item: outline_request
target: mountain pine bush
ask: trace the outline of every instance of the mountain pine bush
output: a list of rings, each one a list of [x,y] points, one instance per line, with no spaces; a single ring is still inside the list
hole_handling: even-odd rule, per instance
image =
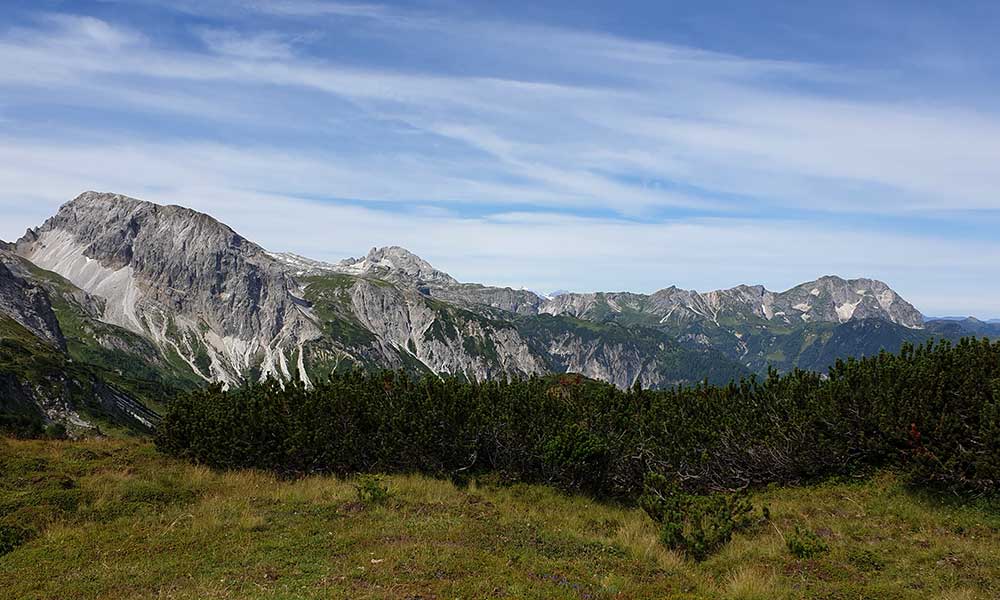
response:
[[[804,371],[750,378],[724,386],[701,385],[663,390],[622,389],[571,375],[473,383],[457,378],[362,372],[338,374],[308,390],[299,384],[260,383],[227,392],[215,387],[193,391],[172,403],[158,431],[157,444],[161,451],[219,468],[262,468],[288,474],[323,473],[419,472],[461,479],[489,473],[502,480],[541,482],[600,495],[638,499],[650,473],[678,480],[687,492],[726,491],[770,483],[789,483],[832,474],[854,474],[874,467],[893,466],[909,470],[917,483],[976,493],[994,493],[1000,480],[1000,344],[971,338],[952,345],[946,342],[904,346],[900,352],[838,362],[826,376]]]
[[[677,485],[661,475],[651,474],[647,480],[645,492],[639,499],[639,504],[652,519],[659,524],[661,541],[667,547],[681,552],[699,562],[704,560],[731,540],[734,533],[748,528],[760,520],[754,518],[752,506],[745,496],[738,494],[723,494],[695,495],[686,493]]]

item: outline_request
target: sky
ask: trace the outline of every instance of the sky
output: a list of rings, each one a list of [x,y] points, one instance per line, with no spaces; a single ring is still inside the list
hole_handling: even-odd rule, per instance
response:
[[[363,255],[373,246],[402,245],[460,280],[538,290],[651,292],[671,285],[704,291],[749,283],[780,291],[826,274],[882,279],[927,315],[1000,315],[1000,2],[645,2],[432,0],[391,3],[312,0],[106,0],[100,1],[0,0],[0,239],[14,240],[84,190],[110,191],[207,212],[266,248],[327,260]]]

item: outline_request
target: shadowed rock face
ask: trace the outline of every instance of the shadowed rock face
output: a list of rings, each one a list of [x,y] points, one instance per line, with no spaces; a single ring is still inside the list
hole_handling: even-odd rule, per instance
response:
[[[49,298],[45,290],[16,274],[16,258],[5,250],[0,250],[0,314],[11,318],[36,336],[61,350],[65,350],[65,341]]]

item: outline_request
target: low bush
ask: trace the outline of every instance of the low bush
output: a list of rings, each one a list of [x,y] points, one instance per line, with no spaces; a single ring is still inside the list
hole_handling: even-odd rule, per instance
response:
[[[389,500],[391,496],[388,486],[385,485],[382,478],[374,475],[364,475],[359,477],[357,481],[354,485],[359,502],[367,506],[380,506],[386,504]]]
[[[787,537],[786,544],[788,549],[793,556],[800,559],[809,559],[825,553],[829,551],[829,547],[822,537],[811,530],[802,528],[796,526],[794,532]]]
[[[660,475],[650,474],[645,492],[638,502],[646,513],[661,526],[660,537],[663,544],[669,548],[680,551],[696,561],[703,561],[731,540],[734,533],[748,528],[761,520],[753,515],[754,510],[748,499],[740,494],[726,494],[694,495],[683,492],[680,487]]]
[[[43,437],[45,433],[45,426],[41,419],[37,417],[10,413],[0,412],[0,434],[12,437],[26,439]]]
[[[858,548],[849,552],[847,556],[848,562],[858,569],[864,572],[877,572],[881,571],[885,568],[886,564],[885,560],[871,550],[864,548]]]

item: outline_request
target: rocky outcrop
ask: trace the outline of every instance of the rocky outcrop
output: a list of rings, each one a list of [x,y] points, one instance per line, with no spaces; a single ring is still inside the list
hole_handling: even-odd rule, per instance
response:
[[[669,334],[656,328],[637,326],[626,327],[612,323],[601,324],[589,323],[565,316],[540,315],[519,320],[518,326],[524,336],[547,360],[551,371],[580,373],[589,377],[610,382],[620,387],[629,387],[637,383],[645,388],[670,386],[682,383],[692,383],[706,379],[716,383],[725,383],[748,374],[747,370],[737,363],[727,359],[714,349],[694,349],[685,347],[673,340]]]
[[[351,290],[352,310],[361,323],[378,337],[410,353],[431,370],[438,373],[463,374],[475,380],[485,380],[494,377],[539,374],[545,370],[538,357],[533,355],[514,327],[508,322],[490,320],[474,313],[430,301],[416,290],[378,285],[362,279]]]
[[[545,304],[545,300],[533,292],[521,289],[493,287],[476,284],[459,284],[455,285],[429,288],[426,293],[434,298],[473,310],[481,310],[486,307],[501,311],[518,315],[532,315],[539,314]]]

